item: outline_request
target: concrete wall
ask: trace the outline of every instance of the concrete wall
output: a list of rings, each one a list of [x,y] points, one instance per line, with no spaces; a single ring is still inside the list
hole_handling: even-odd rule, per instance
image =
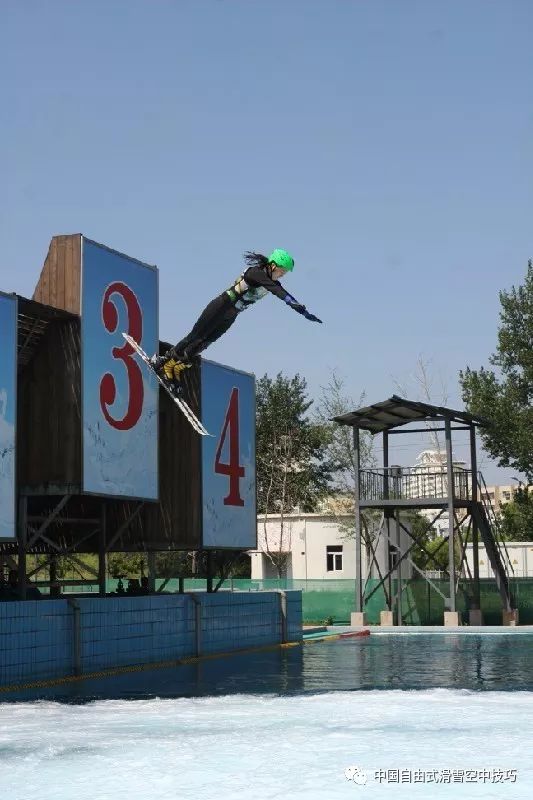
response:
[[[505,546],[514,571],[513,577],[533,577],[533,542],[506,542]],[[479,550],[479,573],[481,578],[493,578],[493,573],[485,549],[480,541]],[[473,549],[471,543],[466,546],[466,559],[473,574]]]
[[[64,677],[129,665],[147,664],[195,656],[199,645],[200,654],[209,654],[277,644],[283,640],[294,641],[301,640],[301,592],[286,592],[286,625],[282,623],[281,593],[275,592],[230,592],[76,599],[79,612],[66,600],[48,600],[17,602],[0,602],[0,686]],[[194,597],[200,604],[200,631],[197,639],[197,606]],[[77,640],[75,633],[77,617],[79,634]]]

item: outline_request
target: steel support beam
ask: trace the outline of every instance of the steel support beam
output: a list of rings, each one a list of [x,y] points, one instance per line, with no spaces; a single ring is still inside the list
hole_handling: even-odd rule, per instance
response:
[[[363,612],[362,562],[361,541],[361,519],[360,496],[360,429],[354,426],[353,431],[354,463],[355,474],[354,487],[355,520],[356,572],[355,601],[355,612]]]
[[[26,599],[27,576],[26,575],[26,555],[28,527],[27,519],[28,513],[28,501],[26,496],[20,496],[19,501],[18,536],[18,583],[19,595],[21,599]]]
[[[450,421],[446,418],[445,423],[445,432],[447,463],[448,501],[448,529],[449,533],[448,540],[449,580],[449,589],[450,593],[449,602],[449,611],[456,612],[456,591],[455,587],[456,583],[455,557],[454,546],[454,497],[455,493],[453,467],[452,438]]]
[[[124,522],[120,526],[118,529],[107,543],[106,547],[107,551],[110,551],[112,547],[119,537],[126,531],[129,526],[141,511],[145,505],[145,501],[141,501],[136,508]]]
[[[401,555],[400,562],[407,557],[415,545],[418,545],[428,556],[432,556],[424,547],[420,540],[424,536],[426,531],[435,523],[440,516],[444,513],[445,509],[441,509],[438,515],[431,521],[428,524],[425,531],[421,534],[419,538],[415,537],[412,532],[405,528],[400,519],[400,526],[410,537],[413,541],[413,543],[404,554]],[[364,599],[366,603],[376,592],[382,585],[385,587],[385,581],[388,579],[396,567],[391,567],[387,572],[373,589],[371,593]],[[439,547],[434,551],[434,556],[446,542],[446,538],[444,538]],[[387,541],[391,542],[388,532],[388,527],[384,526],[385,530],[387,531],[386,536]],[[391,609],[391,604],[387,604],[390,611]],[[426,578],[429,583],[430,581]]]
[[[472,514],[472,535],[473,557],[473,580],[474,584],[473,588],[474,592],[473,607],[477,610],[481,609],[480,592],[479,561],[479,532],[476,519]],[[474,424],[470,428],[470,455],[472,480],[471,495],[472,503],[477,503],[479,498],[479,494],[477,466],[476,430]]]
[[[147,554],[147,561],[148,583],[148,587],[150,592],[155,592],[156,570],[156,553],[150,550]]]
[[[71,496],[72,495],[66,493],[56,505],[52,512],[48,515],[37,531],[33,535],[27,544],[26,550],[29,550],[33,545],[43,534],[58,515],[68,502]]]
[[[98,566],[99,596],[105,596],[106,592],[106,505],[104,500],[101,507],[101,523],[99,537]]]
[[[213,561],[212,556],[212,551],[208,550],[206,553],[206,588],[208,593],[213,592],[213,582],[212,565]]]
[[[401,557],[400,518],[400,510],[396,508],[395,517],[396,540],[397,554],[397,601],[397,620],[396,625],[401,626],[402,624],[402,583],[401,574],[402,570]]]

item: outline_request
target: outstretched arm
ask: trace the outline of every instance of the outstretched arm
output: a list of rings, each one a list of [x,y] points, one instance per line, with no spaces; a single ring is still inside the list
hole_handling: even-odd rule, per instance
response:
[[[257,267],[250,267],[245,274],[245,279],[248,284],[252,286],[261,286],[267,289],[268,291],[281,299],[296,311],[304,316],[311,321],[322,322],[319,318],[307,311],[306,307],[300,303],[284,289],[280,282],[272,279],[261,269]]]
[[[286,293],[287,295],[284,301],[289,305],[296,311],[304,316],[306,319],[320,323],[323,323],[320,319],[308,311],[305,306],[301,304],[293,297],[290,294]]]

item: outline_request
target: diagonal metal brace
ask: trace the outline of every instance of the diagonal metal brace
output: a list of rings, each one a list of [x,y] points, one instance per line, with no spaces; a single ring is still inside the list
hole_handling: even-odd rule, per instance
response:
[[[72,495],[68,494],[63,496],[56,506],[47,518],[37,530],[26,545],[26,550],[30,549],[37,539],[41,537],[68,502]]]
[[[130,515],[121,525],[115,533],[111,538],[106,544],[106,551],[108,552],[119,537],[123,534],[145,506],[145,502],[141,501],[137,507]]]

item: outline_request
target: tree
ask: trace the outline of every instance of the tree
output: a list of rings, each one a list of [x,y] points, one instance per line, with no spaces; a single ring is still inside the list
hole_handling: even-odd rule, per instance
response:
[[[411,531],[417,541],[411,551],[410,556],[413,561],[421,570],[430,571],[447,571],[449,567],[448,538],[441,535],[435,535],[432,527],[428,528],[428,521],[421,513],[405,511],[411,526]],[[454,557],[456,568],[459,568],[461,559],[461,545],[457,539],[454,539]],[[463,536],[467,535],[465,529]]]
[[[313,512],[321,498],[327,493],[331,476],[331,468],[327,458],[328,435],[323,426],[309,419],[307,415],[313,401],[308,399],[306,380],[297,374],[291,378],[279,373],[274,380],[266,375],[257,382],[256,442],[257,486],[258,512],[264,514],[263,531],[265,552],[280,577],[285,573],[290,544],[290,526],[284,517],[296,508],[304,512]],[[281,517],[279,528],[275,536],[268,530],[267,518],[268,513],[279,513]]]
[[[521,486],[515,493],[512,501],[502,506],[499,516],[499,521],[501,533],[503,538],[508,541],[533,541],[533,493],[527,486]]]
[[[448,391],[446,383],[442,375],[438,375],[440,385],[435,390],[435,374],[431,361],[424,358],[423,354],[419,354],[414,372],[410,375],[410,383],[413,387],[417,400],[432,405],[446,406],[448,402]],[[434,450],[442,457],[445,452],[445,447],[438,432],[439,424],[428,420],[424,424],[428,431],[428,435]],[[410,391],[404,383],[395,378],[394,382],[401,395],[405,398],[412,396]]]
[[[491,456],[497,460],[500,466],[513,467],[526,475],[529,482],[533,480],[533,263],[530,259],[524,284],[499,293],[501,309],[497,351],[488,359],[491,365],[498,368],[498,373],[490,369],[473,370],[469,367],[460,373],[463,399],[470,412],[488,418],[493,425],[480,430],[484,446]]]
[[[145,552],[114,552],[109,554],[107,561],[107,571],[113,578],[117,578],[143,576],[147,567],[147,557]]]
[[[357,401],[346,392],[344,381],[336,370],[332,370],[328,384],[323,387],[317,407],[316,419],[318,424],[322,425],[328,436],[327,456],[331,466],[333,495],[330,501],[330,507],[340,531],[348,538],[353,537],[355,528],[354,507],[354,495],[356,475],[356,463],[352,428],[332,421],[333,417],[340,416],[364,405],[365,395],[363,391]],[[371,469],[376,467],[376,460],[373,448],[373,439],[368,431],[360,431],[360,469]],[[373,515],[363,511],[362,520],[363,538],[371,535]]]
[[[364,404],[365,396],[362,392],[357,402],[350,396],[345,393],[344,381],[337,372],[333,370],[328,384],[323,389],[318,403],[316,419],[319,424],[323,426],[328,435],[327,453],[333,472],[333,489],[342,496],[348,497],[353,501],[356,474],[355,454],[351,427],[333,422],[331,418],[348,413]],[[371,433],[361,430],[360,439],[360,463],[361,469],[370,469],[376,466]]]

